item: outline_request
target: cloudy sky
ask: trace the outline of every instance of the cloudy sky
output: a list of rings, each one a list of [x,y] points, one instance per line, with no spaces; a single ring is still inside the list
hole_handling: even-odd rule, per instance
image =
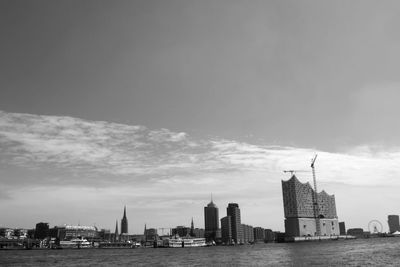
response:
[[[400,95],[400,36],[398,32],[400,5],[399,1],[206,1],[153,1],[12,1],[2,0],[0,4],[0,218],[0,226],[29,227],[42,220],[56,226],[63,223],[90,225],[114,229],[116,219],[122,219],[123,205],[127,205],[130,233],[141,233],[145,224],[156,228],[189,225],[193,216],[196,227],[204,227],[203,208],[209,201],[211,192],[224,217],[228,202],[237,202],[241,207],[243,223],[284,231],[281,180],[291,178],[282,170],[295,169],[308,171],[297,175],[302,182],[311,181],[310,160],[318,152],[316,167],[319,189],[335,194],[338,217],[349,227],[367,227],[370,220],[377,219],[387,228],[387,214],[399,214],[400,164],[400,125],[397,121]]]

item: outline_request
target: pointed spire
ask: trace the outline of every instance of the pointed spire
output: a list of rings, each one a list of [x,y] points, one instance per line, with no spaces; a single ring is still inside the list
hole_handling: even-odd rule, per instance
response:
[[[213,196],[211,192],[211,203],[213,203]]]
[[[124,213],[123,218],[126,218],[126,204],[124,207]]]
[[[194,227],[193,216],[191,222],[190,236],[194,237]]]

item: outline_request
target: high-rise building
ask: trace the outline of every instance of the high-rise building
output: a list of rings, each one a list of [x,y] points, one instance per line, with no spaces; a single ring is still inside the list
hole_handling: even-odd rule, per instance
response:
[[[127,234],[128,232],[128,221],[126,215],[126,206],[124,207],[124,211],[123,218],[121,220],[121,234]]]
[[[244,243],[243,242],[243,229],[241,223],[241,218],[239,206],[237,203],[229,203],[227,209],[227,216],[230,216],[231,218],[232,238],[236,244]]]
[[[288,181],[282,181],[283,200],[285,217],[285,232],[287,237],[302,236],[317,236],[317,223],[319,223],[320,234],[323,236],[339,235],[339,227],[336,212],[335,199],[335,195],[329,195],[324,191],[317,193],[318,207],[317,209],[314,208],[314,200],[315,196],[314,191],[309,183],[302,184],[294,174]],[[318,209],[318,214],[315,213]]]
[[[242,229],[243,235],[242,242],[246,244],[255,242],[254,241],[254,231],[252,226],[244,224],[242,224]]]
[[[389,231],[391,233],[393,233],[397,231],[400,231],[399,216],[400,215],[388,215],[388,219]]]
[[[261,227],[255,227],[253,228],[254,234],[254,241],[259,242],[264,242],[265,238],[265,229]]]
[[[222,237],[221,239],[223,243],[228,244],[232,244],[232,231],[231,222],[231,218],[230,216],[226,216],[221,219],[221,233]]]
[[[219,227],[219,211],[217,206],[213,203],[212,198],[211,201],[205,208],[204,206],[205,231],[205,236],[208,242],[209,241],[216,241],[216,238]]]
[[[346,235],[346,231],[345,222],[339,222],[339,229],[340,235]]]
[[[49,224],[47,223],[41,222],[36,224],[35,233],[35,238],[38,239],[43,239],[49,236]]]

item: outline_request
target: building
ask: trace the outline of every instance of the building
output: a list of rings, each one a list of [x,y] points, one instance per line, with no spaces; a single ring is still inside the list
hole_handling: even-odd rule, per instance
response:
[[[367,235],[362,228],[352,228],[347,230],[347,235],[349,235],[354,236],[358,238],[362,238],[366,236]]]
[[[128,221],[126,215],[126,206],[124,207],[124,211],[123,218],[121,220],[121,235],[126,234],[128,234]]]
[[[205,208],[204,206],[205,231],[205,237],[207,241],[216,241],[217,237],[217,233],[219,230],[219,211],[217,206],[213,203],[212,198],[211,201]]]
[[[242,224],[242,232],[243,234],[242,239],[242,243],[246,244],[253,243],[254,243],[254,231],[252,226],[244,224]]]
[[[270,229],[265,229],[265,237],[264,242],[274,242],[276,238],[275,239],[276,234],[277,233],[275,233]]]
[[[150,241],[157,240],[158,238],[157,229],[153,228],[149,228],[147,229],[146,225],[145,228],[144,235],[145,241]]]
[[[346,231],[345,222],[339,222],[339,229],[340,235],[346,235]]]
[[[253,228],[254,234],[253,232],[254,237],[254,241],[257,242],[264,242],[265,238],[265,229],[261,227],[255,227]]]
[[[241,218],[239,206],[237,203],[229,203],[227,209],[227,216],[231,216],[231,221],[232,237],[235,243],[239,244],[243,243],[243,230],[241,224]]]
[[[299,181],[294,174],[288,181],[282,181],[283,200],[285,217],[285,233],[287,237],[304,236],[316,236],[319,227],[320,235],[323,236],[339,235],[339,227],[336,212],[335,198],[334,195],[329,195],[324,191],[317,193],[317,201],[318,205],[314,209],[314,200],[315,196],[314,191],[309,183],[304,184]]]
[[[51,236],[60,240],[69,240],[77,238],[85,238],[89,240],[98,239],[99,235],[97,228],[93,226],[85,226],[77,225],[79,226],[69,225],[63,225],[61,226],[57,226],[51,229]]]
[[[14,229],[8,228],[0,228],[0,238],[12,239],[14,235]]]
[[[197,238],[204,238],[205,236],[205,230],[200,228],[194,228],[193,232],[194,234],[193,236]]]
[[[391,233],[393,233],[397,231],[400,231],[399,216],[400,215],[388,215],[388,219],[389,231]]]
[[[221,219],[221,239],[222,243],[227,244],[232,244],[234,241],[233,242],[231,218],[230,216],[226,216]]]
[[[177,227],[172,229],[172,236],[173,236],[177,235],[181,237],[185,237],[191,234],[190,233],[191,228],[183,226],[177,226]]]
[[[41,222],[36,224],[35,233],[35,238],[38,239],[44,239],[49,236],[49,224],[47,223]]]

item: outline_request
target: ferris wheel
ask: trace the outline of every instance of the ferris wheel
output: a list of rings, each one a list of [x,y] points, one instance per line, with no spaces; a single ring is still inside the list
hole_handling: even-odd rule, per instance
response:
[[[382,233],[383,229],[383,227],[381,223],[377,220],[371,220],[368,224],[368,228],[371,234],[375,234]]]

